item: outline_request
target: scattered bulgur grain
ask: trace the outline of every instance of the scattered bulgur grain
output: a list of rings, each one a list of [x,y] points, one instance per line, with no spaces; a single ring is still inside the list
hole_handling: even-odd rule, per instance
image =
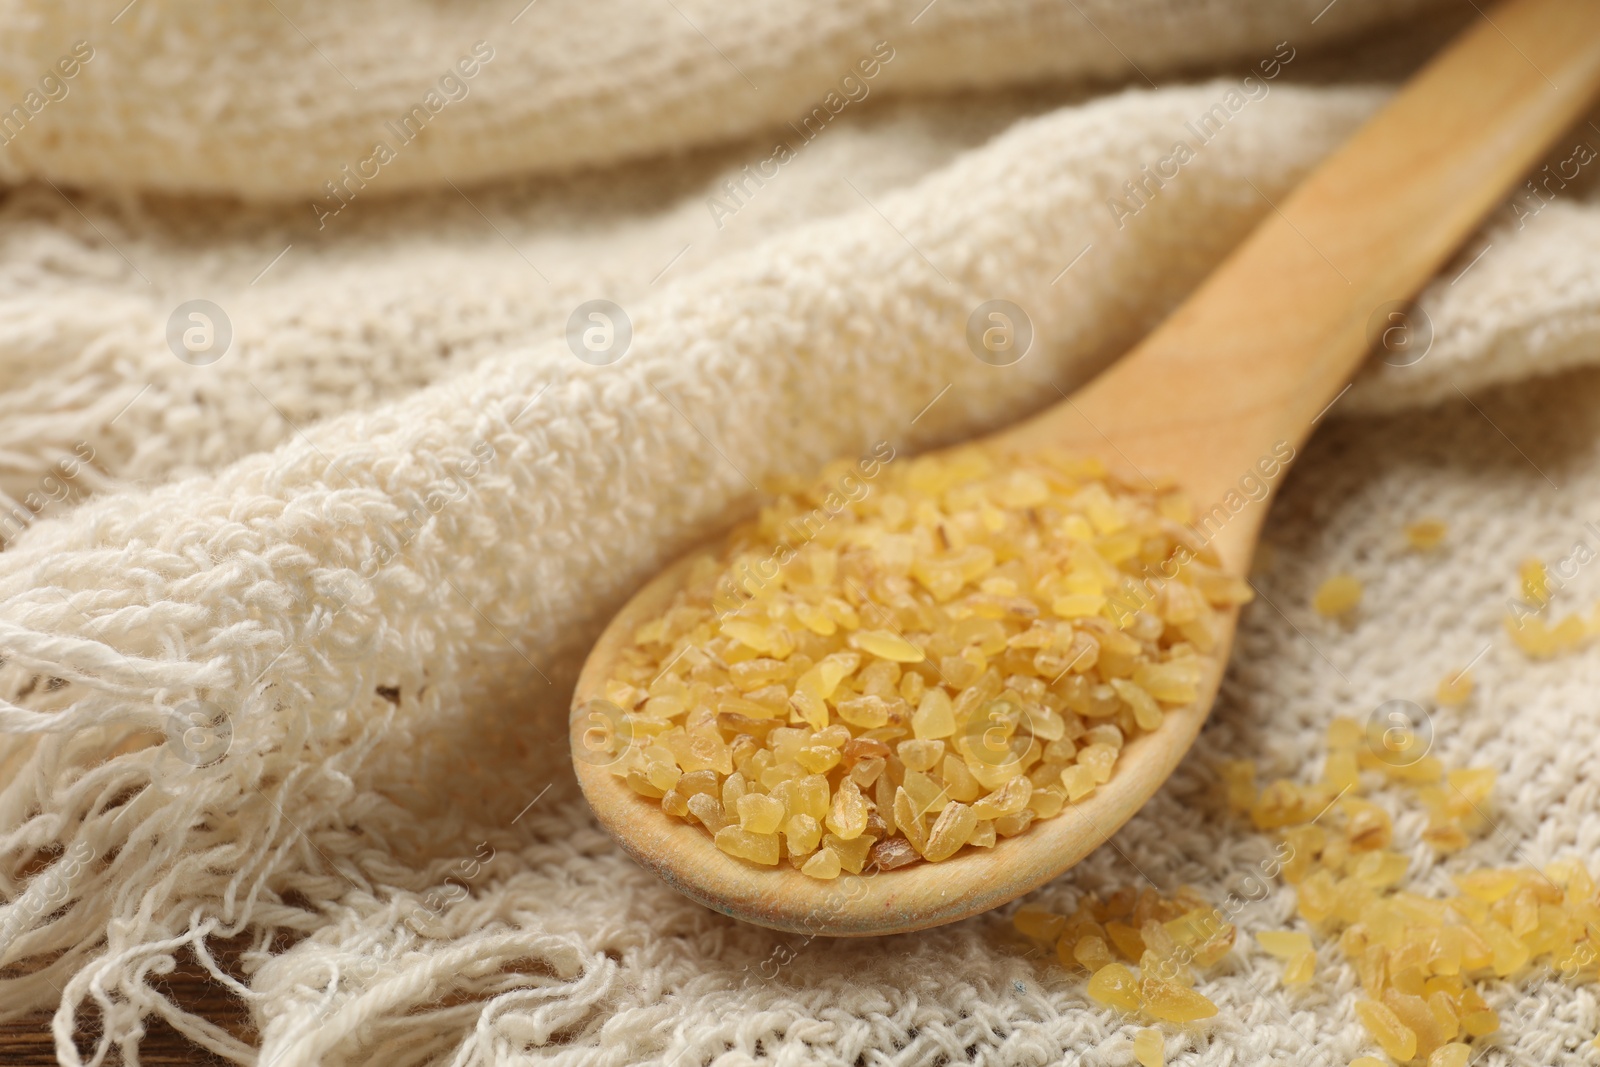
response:
[[[1087,988],[1089,995],[1098,1002],[1124,1011],[1135,1012],[1141,1008],[1138,980],[1132,971],[1122,964],[1111,963],[1096,971],[1091,978]]]
[[[1471,767],[1446,770],[1433,756],[1399,767],[1379,759],[1354,720],[1335,719],[1328,731],[1329,756],[1322,780],[1306,786],[1280,779],[1256,790],[1252,771],[1233,762],[1224,768],[1231,808],[1248,813],[1257,827],[1282,829],[1287,855],[1280,866],[1283,879],[1295,887],[1298,913],[1317,932],[1334,940],[1355,969],[1367,998],[1357,1003],[1356,1012],[1377,1043],[1395,1060],[1424,1059],[1430,1067],[1456,1067],[1470,1059],[1470,1041],[1495,1033],[1500,1021],[1476,987],[1477,981],[1508,977],[1539,959],[1572,980],[1593,980],[1600,965],[1600,892],[1586,865],[1562,860],[1542,869],[1488,867],[1455,876],[1458,895],[1433,899],[1404,888],[1408,858],[1388,849],[1393,833],[1388,812],[1360,796],[1361,780],[1344,780],[1339,757],[1411,788],[1429,814],[1422,838],[1441,852],[1459,849],[1489,825],[1484,813],[1496,778],[1492,768]],[[1286,961],[1284,980],[1311,978],[1312,955],[1303,934],[1266,930],[1254,936],[1264,950]]]
[[[1216,1005],[1206,997],[1182,985],[1159,978],[1141,978],[1140,989],[1144,1010],[1154,1018],[1177,1023],[1191,1022],[1214,1016],[1217,1012]]]
[[[1090,893],[1071,914],[1062,915],[1029,903],[1016,910],[1012,921],[1017,932],[1042,945],[1054,941],[1056,957],[1065,968],[1084,968],[1090,975],[1087,992],[1097,1003],[1162,1021],[1185,1022],[1211,1017],[1217,1009],[1209,999],[1191,989],[1194,968],[1209,968],[1219,963],[1235,943],[1236,928],[1188,886],[1167,898],[1149,889],[1139,893],[1126,886],[1104,899]],[[1138,964],[1138,973],[1127,965]]]
[[[1405,525],[1405,536],[1410,546],[1420,551],[1427,551],[1437,547],[1444,539],[1448,530],[1447,524],[1442,520],[1429,517]]]
[[[1254,935],[1257,942],[1267,953],[1286,962],[1281,981],[1286,985],[1296,985],[1308,983],[1314,975],[1315,954],[1309,935],[1301,932],[1277,931],[1261,931]]]
[[[1093,973],[1113,963],[1113,958],[1103,938],[1096,935],[1089,935],[1076,942],[1073,954],[1074,959]]]
[[[1326,579],[1318,588],[1314,596],[1313,605],[1316,611],[1325,617],[1334,618],[1346,615],[1357,607],[1362,597],[1363,587],[1359,580],[1349,575],[1341,574]]]
[[[1553,624],[1554,612],[1547,613],[1552,593],[1547,567],[1538,559],[1527,559],[1518,568],[1518,583],[1521,600],[1511,602],[1511,610],[1503,619],[1504,627],[1514,643],[1529,657],[1535,659],[1548,659],[1571,652],[1585,645],[1600,629],[1600,611],[1592,619],[1569,613]]]
[[[1133,1037],[1133,1049],[1135,1057],[1141,1067],[1164,1067],[1165,1061],[1164,1044],[1160,1030],[1152,1028],[1141,1028]]]
[[[1300,932],[1280,931],[1261,931],[1254,935],[1256,942],[1270,955],[1282,960],[1292,959],[1312,947],[1309,935]]]
[[[1515,644],[1529,657],[1535,659],[1548,659],[1576,650],[1592,636],[1593,630],[1580,616],[1569,614],[1553,627],[1539,614],[1513,614],[1504,616],[1505,628]]]
[[[701,824],[723,851],[758,865],[789,864],[819,879],[950,858],[967,847],[987,848],[1087,797],[1111,779],[1124,741],[1160,728],[1167,711],[1196,701],[1214,664],[1225,611],[1252,598],[1249,585],[1223,572],[1216,554],[1179,516],[1190,513],[1171,486],[1124,483],[1093,462],[1056,455],[1001,456],[974,446],[904,462],[830,468],[816,487],[781,496],[690,567],[687,580],[661,615],[638,627],[603,692],[618,722],[609,743],[609,770],[670,817]],[[830,840],[859,843],[859,863],[841,852]],[[835,490],[848,480],[859,489],[849,498]]]
[[[1018,932],[1032,939],[1054,943],[1064,931],[1067,924],[1067,917],[1033,905],[1023,905],[1013,916],[1013,924]]]
[[[1458,707],[1466,703],[1472,693],[1474,682],[1470,670],[1463,670],[1442,678],[1436,692],[1436,703],[1445,707]]]
[[[1315,952],[1308,948],[1286,962],[1282,978],[1283,983],[1287,986],[1307,984],[1314,978],[1315,964]]]
[[[1548,572],[1544,563],[1536,559],[1527,559],[1520,564],[1518,571],[1523,596],[1541,606],[1549,600],[1550,594]]]
[[[1412,1059],[1418,1051],[1417,1036],[1390,1009],[1379,1003],[1369,1000],[1357,1001],[1355,1008],[1358,1017],[1380,1046],[1391,1058],[1402,1062]]]

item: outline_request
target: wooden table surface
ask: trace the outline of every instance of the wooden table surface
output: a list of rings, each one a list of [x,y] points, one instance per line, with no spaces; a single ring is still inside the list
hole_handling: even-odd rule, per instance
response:
[[[164,990],[179,1004],[197,1012],[244,1040],[252,1040],[254,1032],[244,1006],[230,992],[190,960],[162,980]],[[42,1067],[57,1064],[50,1027],[52,1015],[48,1010],[0,1025],[0,1065],[7,1067]],[[146,1018],[147,1033],[139,1045],[140,1063],[152,1067],[188,1065],[195,1067],[219,1067],[231,1063],[186,1040],[158,1016]],[[92,1048],[92,1036],[82,1031],[77,1042],[82,1055]],[[115,1048],[106,1060],[113,1065],[123,1062]]]

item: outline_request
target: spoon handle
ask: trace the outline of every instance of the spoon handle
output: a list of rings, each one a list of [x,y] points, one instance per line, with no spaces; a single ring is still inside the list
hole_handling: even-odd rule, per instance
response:
[[[1263,222],[1179,308],[1127,356],[1073,397],[1041,417],[1040,424],[1083,437],[1085,420],[1135,467],[1172,474],[1203,508],[1220,499],[1280,441],[1297,447],[1310,434],[1314,420],[1342,391],[1379,334],[1406,321],[1395,316],[1566,129],[1578,121],[1600,87],[1600,3],[1595,0],[1512,0],[1482,15],[1289,196],[1270,206]],[[1266,508],[1263,503],[1232,524],[1217,545],[1233,566],[1243,568]],[[1577,146],[1591,130],[1572,136]]]

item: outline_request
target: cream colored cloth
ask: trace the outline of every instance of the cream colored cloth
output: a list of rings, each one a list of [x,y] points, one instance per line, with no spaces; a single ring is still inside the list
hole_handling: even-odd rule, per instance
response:
[[[735,11],[703,4],[212,6],[142,0],[131,6],[14,4],[0,55],[0,104],[61,78],[0,153],[11,188],[0,211],[0,485],[25,516],[0,559],[0,966],[0,1011],[54,1007],[61,1060],[132,1056],[149,1015],[243,1064],[720,1063],[1128,1063],[1133,1024],[1088,1004],[1080,981],[1003,945],[1004,916],[980,917],[914,937],[811,943],[738,924],[689,903],[627,861],[587,815],[567,765],[564,705],[587,643],[632,590],[685,546],[754,506],[758,484],[885,438],[911,451],[973,435],[1046,405],[1116,356],[1174,305],[1314,162],[1353,130],[1464,15],[1389,24],[1407,12],[1370,0],[1312,3],[843,4]],[[1514,385],[1600,356],[1600,218],[1585,171],[1553,198],[1506,206],[1421,298],[1433,341],[1420,363],[1373,367],[1330,412],[1267,523],[1268,556],[1214,723],[1168,787],[1105,848],[1037,895],[1059,905],[1094,887],[1190,882],[1218,901],[1252,873],[1272,842],[1221,814],[1211,785],[1219,755],[1254,755],[1282,773],[1315,774],[1325,721],[1399,696],[1424,702],[1438,678],[1482,653],[1473,703],[1436,717],[1443,754],[1501,769],[1496,834],[1438,866],[1403,815],[1399,834],[1428,879],[1470,862],[1538,862],[1596,846],[1592,656],[1529,668],[1496,628],[1521,557],[1566,555],[1600,486],[1592,373]],[[1170,1063],[1345,1062],[1367,1048],[1352,1011],[1354,975],[1327,946],[1309,993],[1278,989],[1275,965],[1245,945],[1203,987],[1224,1009],[1211,1025],[1169,1040]],[[1515,1063],[1576,1062],[1599,1024],[1592,991],[1530,980],[1493,991],[1508,1020],[1493,1054]],[[162,997],[160,974],[196,957],[249,1004],[259,1036],[244,1043]],[[970,310],[996,296],[1027,309],[1035,350],[1006,369],[978,363],[963,341]],[[579,361],[563,336],[576,306],[599,297],[624,307],[633,338],[618,363]],[[192,298],[221,307],[233,337],[220,361],[195,367],[168,348],[168,318]],[[1125,187],[1219,106],[1213,137],[1135,213]],[[1363,613],[1348,629],[1315,620],[1306,607],[1317,580],[1341,569],[1368,581]],[[416,102],[428,113],[421,136],[330,200],[321,185],[363,162]],[[1447,550],[1426,558],[1400,552],[1399,524],[1427,511],[1452,520]],[[1283,925],[1291,902],[1281,887],[1240,916],[1245,931]],[[57,64],[81,39],[94,50],[70,79]],[[226,744],[216,763],[184,743]],[[1560,597],[1583,605],[1588,572]]]

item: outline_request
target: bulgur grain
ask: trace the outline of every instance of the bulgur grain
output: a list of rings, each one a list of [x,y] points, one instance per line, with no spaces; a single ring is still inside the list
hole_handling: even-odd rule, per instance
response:
[[[1165,1051],[1161,1031],[1151,1028],[1143,1028],[1136,1032],[1133,1041],[1133,1050],[1137,1061],[1143,1067],[1165,1067]]]
[[[1367,998],[1356,1003],[1357,1015],[1384,1051],[1397,1061],[1425,1059],[1430,1067],[1454,1067],[1470,1058],[1469,1041],[1495,1033],[1500,1021],[1473,983],[1513,974],[1539,958],[1572,979],[1593,979],[1600,964],[1600,893],[1589,870],[1578,861],[1557,861],[1541,871],[1524,868],[1478,869],[1454,876],[1459,894],[1438,900],[1402,888],[1409,863],[1404,855],[1388,850],[1393,831],[1388,813],[1360,795],[1361,781],[1342,782],[1326,771],[1322,780],[1307,786],[1279,780],[1257,790],[1252,769],[1235,762],[1223,768],[1230,807],[1248,814],[1258,828],[1282,828],[1288,855],[1281,865],[1282,877],[1296,888],[1298,914],[1316,930],[1335,938],[1343,955],[1353,963]],[[1488,826],[1485,812],[1496,776],[1490,767],[1445,768],[1431,755],[1406,766],[1390,765],[1362,744],[1359,723],[1338,718],[1328,728],[1329,768],[1340,751],[1352,754],[1358,766],[1412,788],[1429,815],[1421,837],[1441,852],[1457,850]],[[1310,962],[1305,934],[1268,931],[1255,934],[1258,944],[1272,955]]]
[[[1420,551],[1429,551],[1442,543],[1448,531],[1448,526],[1443,520],[1429,517],[1418,520],[1406,525],[1405,530],[1406,539],[1411,547]]]
[[[1469,670],[1463,670],[1447,676],[1440,681],[1436,693],[1436,703],[1445,707],[1458,707],[1466,703],[1470,696],[1475,682]]]
[[[883,468],[858,500],[829,495],[841,472],[826,470],[820,487],[781,496],[696,563],[664,612],[636,629],[603,693],[622,719],[612,741],[610,770],[665,813],[703,826],[724,852],[767,867],[784,859],[818,878],[946,859],[967,847],[986,848],[1091,795],[1111,779],[1125,739],[1159,729],[1167,712],[1198,700],[1222,630],[1222,613],[1251,598],[1249,586],[1224,572],[1214,552],[1176,516],[1191,512],[1173,487],[1121,482],[1094,461],[1054,455],[998,456],[974,446]],[[820,858],[830,839],[859,843],[860,861]]]
[[[1313,605],[1316,611],[1325,617],[1334,618],[1346,615],[1358,606],[1363,593],[1362,583],[1351,575],[1339,574],[1326,579],[1318,588],[1313,599]]]

